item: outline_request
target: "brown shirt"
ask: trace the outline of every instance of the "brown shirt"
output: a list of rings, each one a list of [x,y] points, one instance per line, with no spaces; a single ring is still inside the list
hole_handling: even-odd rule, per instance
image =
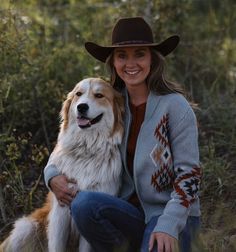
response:
[[[133,164],[136,146],[136,144],[139,132],[144,119],[146,106],[146,103],[144,103],[137,106],[130,104],[130,109],[132,116],[132,120],[131,125],[128,142],[127,153],[127,162],[129,171],[132,177],[133,175]],[[139,206],[140,204],[139,200],[136,193],[134,193],[129,200],[129,202],[136,206]]]

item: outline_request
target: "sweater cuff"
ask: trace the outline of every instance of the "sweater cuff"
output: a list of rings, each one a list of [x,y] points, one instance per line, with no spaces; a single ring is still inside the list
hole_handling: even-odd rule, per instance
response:
[[[153,231],[154,232],[159,232],[166,233],[175,238],[178,240],[179,236],[179,234],[183,229],[186,224],[187,218],[183,217],[180,219],[166,214],[162,214],[158,219],[157,225],[155,227]]]
[[[57,168],[54,164],[49,164],[51,165],[47,165],[44,170],[44,180],[46,185],[49,190],[51,190],[50,186],[49,185],[49,181],[54,177],[60,175],[60,174]]]

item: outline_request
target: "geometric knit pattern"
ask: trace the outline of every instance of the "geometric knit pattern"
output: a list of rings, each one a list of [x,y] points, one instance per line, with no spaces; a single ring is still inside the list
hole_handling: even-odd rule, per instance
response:
[[[170,188],[170,187],[173,182],[174,178],[173,174],[167,165],[162,165],[159,170],[152,175],[151,180],[151,184],[158,192],[162,192],[162,191],[167,189]]]
[[[154,134],[161,144],[165,147],[168,145],[169,145],[168,137],[169,131],[169,115],[167,114],[163,116],[160,122],[157,126],[155,130]]]
[[[151,177],[151,185],[159,192],[160,192],[167,189],[172,185],[174,177],[173,171],[171,154],[170,150],[169,137],[168,138],[169,132],[169,123],[168,114],[167,114],[162,117],[155,130],[154,134],[159,143],[155,146],[150,154],[150,158],[151,157],[153,162],[158,168],[158,170],[153,173]]]
[[[177,194],[180,198],[180,204],[188,208],[190,204],[194,201],[198,191],[201,178],[201,169],[198,167],[194,167],[190,173],[185,173],[176,179],[173,170],[173,166],[170,147],[169,138],[169,120],[168,113],[162,117],[155,130],[154,134],[159,143],[153,149],[150,155],[154,163],[159,169],[153,173],[151,177],[151,185],[159,192],[167,189],[174,185],[174,189]],[[177,170],[183,172],[180,166]]]
[[[176,192],[180,197],[181,202],[179,203],[187,208],[188,208],[190,204],[194,201],[197,194],[196,194],[199,190],[200,183],[201,177],[201,168],[199,167],[193,167],[192,171],[190,173],[186,173],[177,178],[174,183],[174,188]]]

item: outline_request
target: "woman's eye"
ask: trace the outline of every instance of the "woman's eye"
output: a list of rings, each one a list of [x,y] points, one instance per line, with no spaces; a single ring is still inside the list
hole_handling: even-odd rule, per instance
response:
[[[121,59],[123,59],[127,56],[124,54],[118,54],[117,57]]]
[[[76,92],[76,96],[81,96],[83,94],[80,92]]]
[[[145,56],[145,54],[141,52],[136,54],[137,57],[141,57]]]
[[[96,93],[94,96],[97,98],[103,98],[104,96],[104,95],[100,93]]]

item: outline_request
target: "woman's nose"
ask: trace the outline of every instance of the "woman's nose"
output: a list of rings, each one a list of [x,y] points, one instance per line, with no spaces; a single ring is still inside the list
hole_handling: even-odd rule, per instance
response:
[[[126,66],[131,67],[135,66],[136,64],[136,62],[134,58],[132,57],[128,57],[126,61]]]

